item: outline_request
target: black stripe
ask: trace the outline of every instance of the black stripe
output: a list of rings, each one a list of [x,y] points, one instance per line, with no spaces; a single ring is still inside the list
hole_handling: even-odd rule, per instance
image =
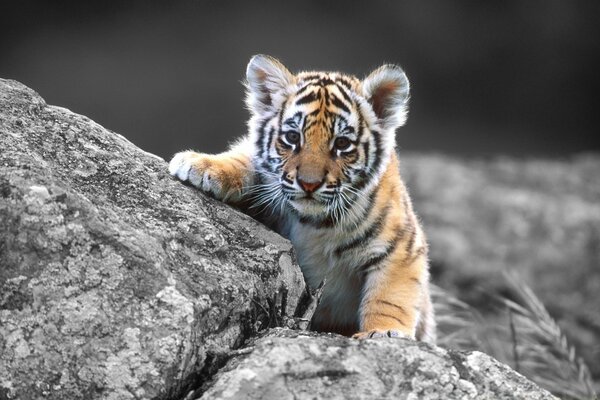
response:
[[[378,131],[373,130],[371,133],[375,142],[375,156],[372,161],[372,165],[366,165],[366,171],[363,175],[364,179],[356,184],[355,187],[360,190],[366,186],[371,180],[373,175],[377,173],[382,160],[381,161],[383,151],[382,146],[380,134]]]
[[[364,134],[365,130],[364,124],[364,120],[361,112],[358,109],[358,120],[359,118],[358,124],[359,130],[357,136],[357,142],[360,142]],[[363,145],[365,157],[364,164],[364,169],[367,169],[369,167],[370,153],[369,155],[370,147],[370,141],[366,141],[368,142],[364,142],[364,147]],[[364,181],[368,180],[368,174],[363,170],[361,174],[359,175],[363,181],[363,184],[359,183],[357,184],[364,187],[365,182]]]
[[[370,155],[369,154],[370,146],[370,142],[365,142],[363,146],[365,156],[364,159],[364,164],[366,168],[368,165]]]
[[[336,83],[336,82],[328,77],[322,77],[318,80],[318,84],[321,86],[335,85]]]
[[[374,189],[369,195],[369,200],[368,198],[367,206],[360,217],[361,217],[361,220],[366,220],[371,213],[376,202],[376,201],[381,185],[377,185]]]
[[[268,132],[268,137],[265,150],[269,155],[269,151],[267,150],[271,147],[272,139],[273,141],[273,136],[275,132],[275,128],[273,127],[270,128]]]
[[[343,77],[337,77],[336,82],[343,85],[343,86],[349,90],[352,90],[351,84],[348,80]]]
[[[358,124],[359,130],[357,136],[357,140],[360,141],[360,140],[364,134],[365,131],[364,126],[364,119],[362,114],[358,108],[357,114],[358,116]]]
[[[417,251],[413,253],[411,259],[407,258],[412,254],[408,254],[403,261],[403,265],[404,264],[408,266],[412,265],[416,260],[418,258],[426,253],[426,249],[423,245],[423,247],[420,247]]]
[[[284,191],[288,190],[287,191],[291,193],[295,192],[295,190],[293,186],[289,186],[284,183],[282,183],[282,190]]]
[[[411,235],[405,248],[406,254],[410,253],[416,239],[417,234],[414,223],[412,220],[408,225],[405,229],[405,230],[409,231]]]
[[[376,300],[377,303],[388,305],[394,307],[398,309],[403,313],[406,314],[406,310],[403,307],[393,303],[383,300]]]
[[[302,87],[296,92],[296,96],[300,96],[302,94],[307,90],[311,88],[311,86],[314,86],[310,83],[308,83]]]
[[[271,118],[272,117],[268,117],[263,120],[260,124],[258,130],[258,137],[255,143],[255,145],[258,149],[259,151],[259,155],[258,153],[259,158],[263,158],[264,154],[264,142],[266,137],[265,132],[266,125],[267,125]]]
[[[296,100],[295,104],[298,105],[304,104],[319,100],[319,97],[318,92],[311,92]]]
[[[262,148],[259,154],[259,158],[265,158],[265,152],[270,148],[272,143],[274,134],[276,133],[276,129],[272,126],[268,133],[268,142],[266,143],[263,141],[264,148]],[[277,126],[281,126],[283,117],[286,107],[284,105],[277,115],[278,119]],[[276,151],[280,157],[282,155],[276,147]],[[281,129],[279,129],[278,133],[281,134]],[[263,131],[263,136],[265,136],[264,133]],[[266,123],[265,126],[266,128]],[[263,130],[264,132],[264,127]]]
[[[405,326],[404,322],[400,319],[394,316],[387,314],[375,312],[371,312],[366,314],[366,315],[370,315],[386,317],[397,321],[398,322],[403,326]]]
[[[386,252],[370,259],[365,263],[356,268],[359,273],[364,273],[370,267],[379,263],[388,257],[389,253],[388,255],[387,249]]]
[[[354,103],[352,99],[348,93],[346,91],[344,87],[339,87],[341,86],[337,85],[338,89],[346,101],[351,104],[355,104]]]
[[[368,204],[366,208],[363,212],[362,218],[367,219],[368,217],[371,213],[376,203],[378,195],[381,188],[381,185],[377,185],[374,189],[369,195],[369,197]],[[387,213],[387,209],[385,212]]]
[[[330,98],[333,104],[344,111],[349,114],[350,112],[350,110],[343,101],[336,97],[335,95],[331,94],[330,93]]]
[[[373,136],[376,143],[375,142],[376,147],[375,158],[371,167],[371,172],[375,174],[378,170],[381,163],[382,153],[383,152],[382,145],[381,133],[379,131],[373,130],[372,129],[371,133]]]
[[[404,234],[404,230],[400,229],[396,235],[388,245],[386,248],[385,252],[377,256],[373,257],[355,269],[360,273],[366,273],[369,268],[376,265],[380,263],[389,257],[396,249],[398,245],[400,240]]]
[[[306,81],[311,80],[319,80],[323,78],[323,75],[317,74],[310,74],[302,76],[302,79]]]
[[[371,165],[369,166],[370,172],[370,176],[378,172],[380,165],[382,161],[383,146],[382,142],[381,133],[378,131],[373,130],[371,133],[373,136],[375,144],[375,155]]]
[[[349,242],[336,248],[334,252],[337,257],[340,257],[342,253],[356,247],[360,244],[368,244],[372,238],[378,236],[381,232],[383,228],[385,220],[389,211],[391,207],[390,205],[387,205],[382,211],[375,222],[366,230],[360,235],[355,238]]]

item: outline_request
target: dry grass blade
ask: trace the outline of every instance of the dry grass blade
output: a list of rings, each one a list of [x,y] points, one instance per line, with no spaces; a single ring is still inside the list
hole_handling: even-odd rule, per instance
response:
[[[437,344],[444,347],[468,351],[471,350],[478,350],[490,352],[490,346],[488,342],[483,342],[487,336],[485,333],[486,326],[480,314],[472,307],[435,285],[431,285],[430,289],[432,299],[437,327]]]
[[[503,302],[509,315],[510,329],[504,329],[504,336],[512,348],[513,366],[524,375],[556,395],[566,399],[596,399],[589,370],[581,358],[577,357],[575,350],[568,342],[557,323],[550,315],[541,301],[523,281],[515,276],[506,274],[506,277],[516,301],[503,298]]]

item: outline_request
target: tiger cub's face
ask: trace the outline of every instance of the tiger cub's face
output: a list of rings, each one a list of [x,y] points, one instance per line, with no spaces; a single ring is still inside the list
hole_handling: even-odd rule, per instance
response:
[[[247,103],[253,115],[250,124],[258,160],[254,161],[267,184],[269,194],[290,205],[300,216],[317,220],[328,218],[338,222],[352,217],[352,206],[358,199],[367,197],[385,169],[395,145],[394,130],[405,122],[408,94],[408,79],[399,67],[389,65],[379,68],[362,82],[354,77],[337,73],[305,72],[294,76],[280,63],[271,57],[258,55],[251,60],[247,72],[248,90]]]

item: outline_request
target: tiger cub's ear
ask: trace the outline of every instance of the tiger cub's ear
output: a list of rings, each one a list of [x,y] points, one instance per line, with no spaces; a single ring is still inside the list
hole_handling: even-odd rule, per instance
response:
[[[258,55],[253,56],[247,67],[246,76],[247,80],[246,84],[247,90],[246,104],[253,113],[258,114],[280,106],[285,99],[286,94],[285,89],[294,83],[295,78],[284,65],[274,58],[266,55]]]
[[[394,129],[404,124],[406,120],[407,114],[409,94],[409,81],[404,72],[400,67],[388,64],[382,66],[371,73],[362,83],[364,95],[371,105],[380,125],[385,129]]]

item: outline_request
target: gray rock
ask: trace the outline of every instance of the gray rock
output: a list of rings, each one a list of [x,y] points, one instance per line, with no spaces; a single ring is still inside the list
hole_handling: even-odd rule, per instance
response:
[[[203,394],[201,399],[345,399],[524,399],[531,400],[556,398],[508,367],[480,352],[457,352],[419,342],[392,338],[357,341],[334,335],[320,335],[283,329],[274,329],[265,336],[257,340],[243,352],[237,355],[218,373],[214,382]]]
[[[18,82],[0,79],[0,399],[119,399],[172,398],[189,390],[189,386],[217,366],[223,355],[263,328],[292,323],[305,289],[290,243],[244,215],[169,178],[164,160],[142,151],[127,140],[88,119],[60,107],[48,106],[38,94]]]

